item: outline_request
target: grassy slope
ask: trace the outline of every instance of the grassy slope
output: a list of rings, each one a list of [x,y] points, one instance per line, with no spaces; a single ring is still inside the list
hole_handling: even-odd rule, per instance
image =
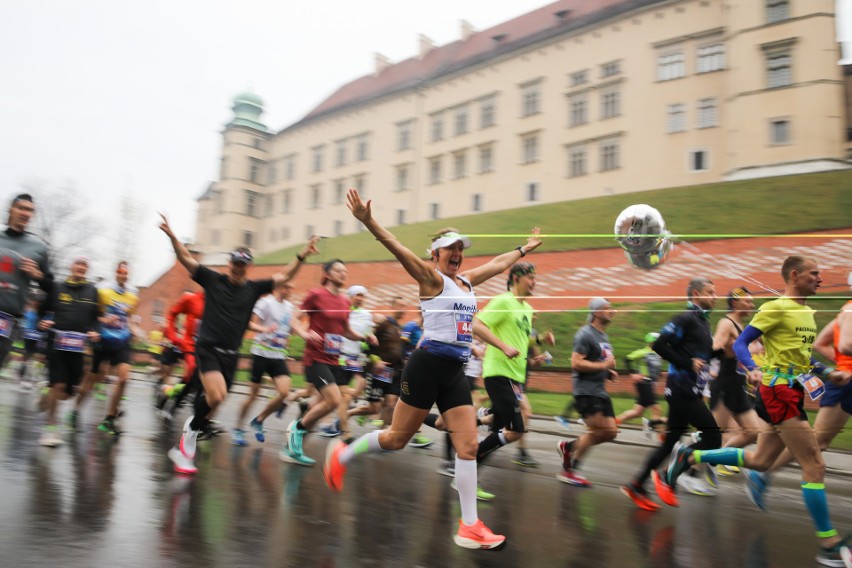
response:
[[[545,234],[611,234],[616,215],[627,206],[637,203],[648,203],[661,211],[671,231],[681,234],[787,233],[850,226],[848,212],[852,206],[852,173],[845,171],[832,172],[663,189],[644,192],[549,204],[394,227],[393,231],[402,243],[416,251],[425,248],[429,235],[446,226],[456,226],[471,234],[527,234],[532,226],[539,225]],[[392,259],[368,232],[323,240],[320,261],[339,256],[349,262]],[[553,238],[545,241],[544,250],[571,250],[614,246],[613,238]],[[477,238],[470,254],[485,255],[504,252],[509,244],[516,245],[517,237]],[[257,262],[271,264],[289,262],[299,245],[262,256]]]

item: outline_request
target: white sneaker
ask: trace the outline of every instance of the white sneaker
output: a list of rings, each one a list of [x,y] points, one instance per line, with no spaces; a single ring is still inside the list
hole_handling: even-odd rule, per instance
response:
[[[678,477],[677,482],[678,487],[690,493],[695,495],[711,497],[716,495],[716,491],[712,488],[704,481],[696,477],[692,477],[687,474],[685,474]]]
[[[185,456],[182,450],[178,447],[173,447],[168,451],[168,456],[174,465],[174,470],[179,473],[188,474],[193,474],[197,473],[197,469],[194,464],[194,460]]]
[[[651,440],[653,436],[653,429],[651,426],[650,421],[647,417],[642,417],[643,433],[647,439]]]
[[[191,461],[193,460],[196,452],[196,443],[198,435],[198,431],[192,430],[190,425],[194,417],[190,416],[185,422],[182,435],[179,444],[179,448],[182,454]]]

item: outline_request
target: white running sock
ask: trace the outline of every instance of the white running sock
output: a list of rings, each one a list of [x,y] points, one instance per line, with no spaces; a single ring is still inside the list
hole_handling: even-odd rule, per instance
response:
[[[476,460],[462,460],[457,454],[455,462],[455,479],[460,501],[462,517],[462,522],[469,526],[474,524],[478,521],[476,496],[477,490],[477,464]]]
[[[377,453],[384,450],[379,443],[379,437],[380,431],[376,430],[362,436],[344,449],[339,458],[341,465],[345,465],[353,458],[357,455],[369,453]]]

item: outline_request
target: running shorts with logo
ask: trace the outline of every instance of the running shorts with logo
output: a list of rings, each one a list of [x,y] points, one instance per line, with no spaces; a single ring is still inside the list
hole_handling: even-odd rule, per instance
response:
[[[523,393],[523,384],[512,380],[507,377],[496,376],[484,378],[485,387],[492,404],[494,418],[490,429],[494,432],[498,432],[504,427],[514,432],[525,432],[525,426],[520,404]]]
[[[819,402],[819,407],[832,407],[839,404],[844,412],[848,414],[852,414],[852,382],[844,386],[839,386],[830,381],[824,381],[825,391]]]
[[[91,371],[95,373],[99,372],[100,366],[104,361],[108,361],[110,366],[116,366],[120,364],[129,364],[131,360],[131,351],[129,343],[122,344],[115,346],[108,346],[95,343],[92,352],[92,362]]]
[[[402,373],[400,400],[413,407],[428,410],[436,403],[441,413],[459,406],[472,405],[472,399],[470,389],[464,374],[464,362],[457,360],[443,357],[418,348],[413,353]]]
[[[379,402],[383,397],[390,396],[399,396],[401,383],[402,369],[395,369],[391,381],[389,382],[368,372],[366,376],[367,380],[365,395],[367,402]]]
[[[320,391],[324,388],[333,384],[337,385],[348,384],[349,378],[344,370],[340,366],[323,363],[315,362],[306,368],[306,379]]]

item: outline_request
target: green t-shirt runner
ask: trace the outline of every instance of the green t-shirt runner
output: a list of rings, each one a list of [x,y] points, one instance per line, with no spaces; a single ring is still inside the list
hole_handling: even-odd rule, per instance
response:
[[[524,300],[517,297],[510,291],[495,297],[477,314],[477,318],[487,325],[490,330],[505,343],[519,350],[522,354],[527,352],[532,324],[533,308]],[[483,363],[483,377],[503,376],[517,382],[524,383],[526,379],[526,370],[527,362],[526,357],[520,356],[510,359],[500,350],[488,344]]]

